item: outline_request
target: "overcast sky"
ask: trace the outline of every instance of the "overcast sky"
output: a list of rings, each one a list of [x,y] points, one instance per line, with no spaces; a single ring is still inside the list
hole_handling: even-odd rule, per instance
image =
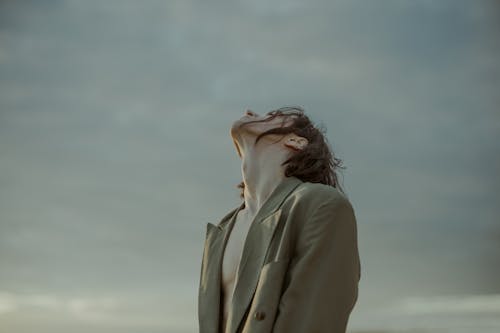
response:
[[[196,332],[198,283],[206,222],[216,223],[239,203],[240,162],[229,135],[230,126],[248,107],[260,114],[285,105],[301,105],[317,125],[323,125],[335,154],[346,166],[339,177],[356,212],[362,271],[359,298],[349,324],[350,331],[421,329],[426,332],[499,332],[500,320],[500,8],[491,1],[189,1],[13,1],[0,1],[0,331],[12,333],[115,333]]]

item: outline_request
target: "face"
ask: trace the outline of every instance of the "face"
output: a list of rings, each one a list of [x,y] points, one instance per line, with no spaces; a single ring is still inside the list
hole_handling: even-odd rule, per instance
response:
[[[256,137],[260,134],[274,128],[282,127],[292,125],[294,115],[283,113],[279,113],[275,114],[275,111],[268,112],[264,115],[260,115],[250,110],[246,110],[242,117],[234,122],[231,128],[231,135],[239,156],[242,156],[240,148],[241,140],[249,139],[249,142],[253,143]],[[263,137],[263,141],[268,140],[273,136]]]
[[[233,137],[237,133],[245,134],[257,137],[256,136],[268,130],[279,127],[288,126],[292,123],[292,116],[284,114],[279,114],[273,118],[273,113],[269,112],[264,115],[260,115],[250,110],[246,110],[243,116],[239,119],[234,122],[231,129],[231,133]]]

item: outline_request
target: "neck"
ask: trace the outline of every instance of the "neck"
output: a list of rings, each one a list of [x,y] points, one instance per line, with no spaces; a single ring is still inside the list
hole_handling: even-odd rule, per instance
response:
[[[244,193],[245,209],[246,213],[251,216],[255,216],[259,210],[269,197],[273,191],[285,177],[284,172],[284,167],[280,165],[285,159],[283,152],[272,150],[257,153],[253,151],[246,152],[242,157],[242,171],[243,181],[245,185]]]

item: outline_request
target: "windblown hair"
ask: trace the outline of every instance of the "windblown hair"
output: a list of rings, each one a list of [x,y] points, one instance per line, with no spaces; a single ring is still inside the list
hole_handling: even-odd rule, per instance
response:
[[[286,165],[285,172],[286,177],[294,176],[305,182],[320,183],[334,187],[345,193],[338,182],[337,169],[346,169],[342,164],[342,160],[335,157],[325,136],[326,130],[315,126],[313,122],[304,113],[303,108],[296,106],[286,106],[269,112],[270,117],[263,120],[250,121],[240,126],[255,122],[269,121],[280,115],[292,116],[293,123],[289,126],[285,127],[271,129],[260,134],[256,139],[254,145],[264,136],[272,134],[284,135],[292,133],[307,139],[308,143],[304,149],[292,152],[289,158],[281,164]],[[237,185],[240,190],[240,197],[244,199],[244,181]]]

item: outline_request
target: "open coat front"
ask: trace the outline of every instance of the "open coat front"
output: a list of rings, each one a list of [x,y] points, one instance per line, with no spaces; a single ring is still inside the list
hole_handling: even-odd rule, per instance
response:
[[[237,273],[234,292],[225,333],[345,333],[348,319],[358,297],[358,285],[361,273],[360,260],[358,251],[356,218],[352,206],[347,198],[335,188],[321,184],[304,182],[295,177],[287,177],[276,188],[258,212],[248,231]],[[216,225],[208,222],[201,266],[198,302],[199,333],[220,333],[222,316],[221,283],[222,261],[225,246],[238,211],[245,207],[243,202],[239,207],[232,210]]]

